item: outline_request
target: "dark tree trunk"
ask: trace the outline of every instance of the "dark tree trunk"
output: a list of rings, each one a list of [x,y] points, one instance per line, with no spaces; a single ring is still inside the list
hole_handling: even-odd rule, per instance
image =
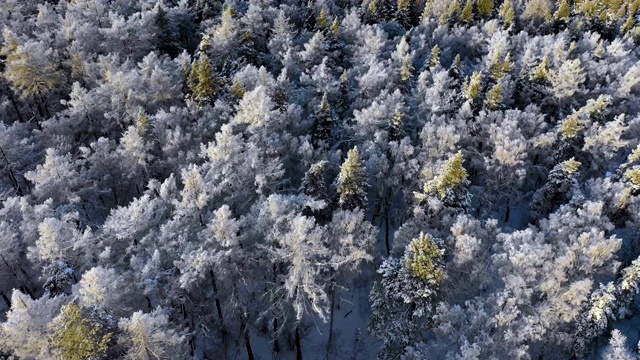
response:
[[[19,196],[24,196],[24,192],[23,192],[21,187],[9,160],[4,151],[1,147],[0,149],[0,153],[1,153],[3,158],[7,165],[7,168],[9,172],[9,175],[10,181],[17,192]]]
[[[385,242],[387,254],[388,257],[390,254],[390,241],[389,237],[390,233],[389,226],[389,211],[388,206],[385,212]]]
[[[274,336],[274,344],[273,349],[276,353],[280,351],[280,347],[278,338],[279,334],[278,327],[278,319],[276,315],[274,314],[273,326]],[[278,271],[278,266],[274,263],[272,266],[272,274],[273,278],[272,280],[274,284],[277,283]]]
[[[302,360],[301,341],[300,336],[299,325],[297,325],[295,331],[295,338],[296,356],[296,360]]]
[[[47,117],[48,118],[52,117],[48,107],[46,100],[42,94],[40,96],[40,100],[42,104],[44,110]]]
[[[9,98],[12,104],[20,122],[24,122],[24,120],[21,113],[20,112],[14,97],[12,91],[7,91],[8,95],[9,93]]]
[[[45,117],[45,115],[40,103],[37,99],[36,102],[36,109],[38,110],[38,114],[39,114],[41,119],[44,119]],[[37,121],[38,127],[41,129],[40,123],[41,122]]]
[[[22,292],[26,293],[33,298],[34,298],[33,292],[32,292],[26,284],[22,281],[18,275],[14,270],[9,264],[4,257],[0,253],[0,258],[5,265],[10,271],[16,281],[21,284],[20,288]],[[26,271],[24,269],[20,268],[19,270],[25,275],[27,275]]]
[[[510,208],[509,201],[507,201],[507,205],[504,221],[505,223],[509,221],[510,213]]]
[[[0,296],[1,296],[8,306],[10,309],[12,305],[10,298],[4,293],[4,292],[0,292]]]
[[[224,323],[223,314],[221,308],[221,304],[218,295],[218,289],[213,270],[210,270],[211,282],[212,288],[214,292],[215,304],[217,313],[221,323]]]
[[[248,360],[255,360],[251,345],[249,332],[245,325],[244,331],[244,335],[245,347],[247,352]]]
[[[273,324],[274,340],[273,351],[276,353],[280,352],[280,347],[278,337],[278,321],[277,317],[274,317]]]
[[[329,327],[328,346],[328,350],[330,350],[332,345],[333,335],[334,314],[335,304],[335,289],[332,285],[331,289],[330,298],[330,316]]]
[[[116,206],[118,206],[120,204],[118,196],[115,188],[112,187],[111,190],[112,188],[112,192],[115,202]]]

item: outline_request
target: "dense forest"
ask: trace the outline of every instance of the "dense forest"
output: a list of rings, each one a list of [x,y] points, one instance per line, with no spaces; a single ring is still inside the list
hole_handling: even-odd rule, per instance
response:
[[[640,323],[640,0],[98,0],[0,0],[0,355],[0,359],[404,359],[639,359]]]

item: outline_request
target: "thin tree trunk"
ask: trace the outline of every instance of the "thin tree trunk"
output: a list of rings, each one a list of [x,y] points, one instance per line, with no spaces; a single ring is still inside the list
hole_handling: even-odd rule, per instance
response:
[[[388,257],[390,254],[390,241],[389,237],[390,233],[389,226],[389,208],[385,209],[385,242],[387,254]]]
[[[218,290],[217,285],[215,280],[215,276],[213,270],[210,270],[210,273],[212,286],[214,293],[215,303],[218,316],[221,322],[224,322],[220,301],[218,295]]]
[[[40,116],[43,120],[45,117],[45,115],[40,103],[36,98],[36,109],[37,109]],[[41,130],[41,128],[38,120],[37,123]]]
[[[46,101],[44,97],[40,93],[40,100],[45,111],[46,116],[49,118],[51,117],[51,113],[50,112]]]
[[[8,91],[9,97],[12,104],[20,122],[24,122],[24,120],[20,112],[14,97],[11,91]]]
[[[333,334],[334,315],[335,303],[335,290],[334,286],[331,287],[330,300],[330,314],[329,329],[328,344],[327,348],[328,356],[332,346]]]
[[[116,207],[120,204],[118,196],[116,191],[115,188],[112,187],[111,190],[112,188],[112,194],[114,198],[116,205]]]
[[[279,333],[278,328],[278,320],[276,315],[274,314],[273,328],[274,334],[274,344],[273,349],[276,353],[280,351],[280,347],[278,337]],[[272,266],[273,284],[277,283],[278,269],[277,265],[274,263]]]
[[[6,292],[0,292],[0,294],[4,301],[5,301],[9,308],[11,308],[12,304],[10,298],[4,293]]]
[[[250,340],[250,335],[248,330],[246,324],[242,324],[244,325],[244,335],[245,347],[247,352],[248,358],[248,360],[255,360]]]
[[[280,347],[278,337],[278,322],[277,317],[274,317],[273,324],[274,340],[273,351],[276,353],[280,352]]]
[[[295,334],[295,338],[296,356],[296,360],[302,360],[301,342],[299,329],[299,325],[296,325]]]
[[[509,221],[510,213],[510,207],[509,200],[507,200],[507,202],[506,207],[507,205],[504,221],[505,223]]]
[[[1,147],[0,149],[0,153],[1,153],[4,160],[7,163],[7,167],[9,171],[9,175],[10,181],[20,196],[23,196],[24,194],[17,179],[15,175],[15,173],[11,164],[3,149]]]
[[[0,255],[0,258],[5,265],[9,270],[17,282],[21,284],[21,288],[23,292],[25,292],[33,298],[33,293],[27,286],[19,277],[18,275],[5,259],[4,256]],[[21,268],[20,267],[21,272],[26,275],[27,273]]]

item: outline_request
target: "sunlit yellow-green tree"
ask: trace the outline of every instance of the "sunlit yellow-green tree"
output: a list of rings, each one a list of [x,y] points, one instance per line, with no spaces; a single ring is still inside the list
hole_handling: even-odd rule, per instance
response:
[[[52,339],[53,346],[59,351],[63,359],[68,360],[85,360],[98,358],[105,353],[112,336],[111,332],[107,332],[100,326],[84,316],[83,309],[79,306],[74,304],[70,304],[62,307],[60,316],[55,320]]]
[[[409,245],[405,257],[405,264],[410,274],[421,279],[430,285],[435,287],[439,286],[443,279],[442,258],[443,252],[432,238],[424,233],[420,233],[419,237],[413,240]]]

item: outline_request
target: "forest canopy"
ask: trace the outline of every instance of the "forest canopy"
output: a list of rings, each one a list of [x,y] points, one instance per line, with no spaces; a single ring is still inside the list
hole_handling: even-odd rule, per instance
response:
[[[640,0],[18,0],[0,1],[0,359],[457,359],[639,359],[640,323]]]

